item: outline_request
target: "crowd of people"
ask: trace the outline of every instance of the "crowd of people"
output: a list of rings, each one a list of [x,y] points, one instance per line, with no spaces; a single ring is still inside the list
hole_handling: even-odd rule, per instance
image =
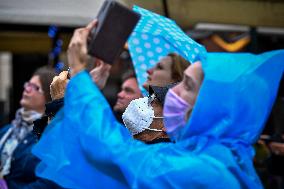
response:
[[[258,139],[272,107],[283,71],[284,51],[272,51],[261,55],[213,54],[208,53],[207,59],[191,62],[176,52],[169,53],[158,61],[156,65],[147,71],[147,80],[143,85],[150,95],[143,97],[134,72],[127,72],[123,79],[121,90],[117,95],[117,101],[112,109],[101,91],[105,86],[112,66],[96,58],[96,67],[88,73],[86,69],[88,62],[87,41],[90,31],[98,25],[96,20],[85,27],[75,30],[67,51],[70,72],[64,71],[57,76],[51,68],[41,68],[35,72],[29,82],[25,83],[21,106],[11,124],[1,129],[0,133],[1,167],[1,188],[167,188],[263,188],[253,165],[254,152],[253,145]],[[271,149],[277,148],[278,154],[283,154],[283,144],[271,144]],[[252,60],[249,65],[245,60]]]

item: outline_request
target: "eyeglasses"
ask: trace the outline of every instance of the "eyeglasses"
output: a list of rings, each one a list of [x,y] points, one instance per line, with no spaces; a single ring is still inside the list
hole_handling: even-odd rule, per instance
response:
[[[41,87],[33,83],[29,82],[25,82],[24,84],[24,88],[29,91],[30,90],[36,91],[43,94],[43,90],[40,88]]]

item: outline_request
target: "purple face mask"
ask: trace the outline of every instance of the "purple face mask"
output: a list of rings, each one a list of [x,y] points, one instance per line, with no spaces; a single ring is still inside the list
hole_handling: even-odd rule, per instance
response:
[[[192,105],[189,104],[175,93],[172,89],[169,89],[166,96],[164,106],[163,108],[164,124],[167,131],[169,133],[173,132],[180,127],[184,126],[186,123],[185,116],[188,110],[192,109]]]

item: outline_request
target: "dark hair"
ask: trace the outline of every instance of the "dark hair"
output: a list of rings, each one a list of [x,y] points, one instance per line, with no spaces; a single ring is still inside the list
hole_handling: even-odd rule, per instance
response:
[[[181,56],[175,53],[169,53],[167,56],[171,57],[172,61],[172,68],[171,66],[172,74],[172,78],[176,81],[174,82],[178,82],[181,81],[183,77],[183,73],[186,68],[192,64]]]
[[[34,72],[33,76],[39,76],[39,79],[42,86],[42,90],[44,91],[44,95],[47,103],[48,102],[51,101],[50,90],[50,85],[54,77],[57,75],[55,69],[52,68],[47,66],[44,66],[39,68]]]
[[[135,78],[136,80],[136,76],[133,70],[129,70],[125,72],[122,76],[122,82],[124,82],[129,79],[131,78]]]

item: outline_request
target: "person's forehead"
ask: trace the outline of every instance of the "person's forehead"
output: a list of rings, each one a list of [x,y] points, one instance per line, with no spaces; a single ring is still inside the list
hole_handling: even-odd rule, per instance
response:
[[[133,88],[137,88],[138,86],[136,78],[132,77],[130,78],[129,78],[123,82],[123,87]]]
[[[41,87],[40,79],[38,75],[34,75],[34,77],[33,75],[29,82],[33,83],[34,84],[40,85]]]
[[[167,56],[165,56],[161,58],[159,62],[162,64],[167,64],[172,62],[172,61],[171,57]]]

